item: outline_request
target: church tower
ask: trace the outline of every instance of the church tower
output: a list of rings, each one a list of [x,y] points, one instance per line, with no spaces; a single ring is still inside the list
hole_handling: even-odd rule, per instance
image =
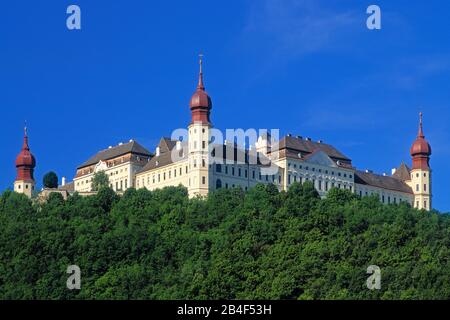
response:
[[[422,113],[420,113],[420,121],[418,135],[411,148],[410,151],[412,158],[411,184],[414,194],[414,202],[413,206],[418,209],[432,210],[432,190],[431,169],[429,163],[430,157],[432,152],[429,144],[426,140],[423,132]]]
[[[207,196],[209,188],[209,152],[210,130],[212,126],[210,119],[210,113],[212,106],[211,100],[204,87],[203,78],[202,55],[200,55],[199,66],[200,68],[197,88],[190,101],[191,118],[191,122],[188,128],[188,149],[189,171],[189,185],[188,183],[189,196]]]
[[[24,133],[24,140],[21,152],[18,155],[15,163],[17,171],[17,175],[16,179],[14,183],[14,191],[18,193],[22,193],[31,198],[33,192],[35,188],[34,171],[36,164],[35,158],[30,151],[28,140],[27,129],[25,126]]]

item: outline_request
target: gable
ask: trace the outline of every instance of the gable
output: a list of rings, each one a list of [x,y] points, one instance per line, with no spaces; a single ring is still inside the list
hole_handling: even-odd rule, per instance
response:
[[[323,151],[319,150],[309,155],[305,158],[305,162],[316,164],[329,167],[337,167],[336,163]]]

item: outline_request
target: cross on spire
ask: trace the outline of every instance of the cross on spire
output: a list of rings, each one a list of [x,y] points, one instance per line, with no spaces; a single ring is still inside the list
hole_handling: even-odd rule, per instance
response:
[[[419,125],[419,129],[418,136],[424,138],[423,129],[423,114],[421,111],[419,114],[420,120]]]
[[[197,89],[204,90],[203,77],[203,69],[202,71],[203,57],[204,56],[201,52],[199,55],[199,80],[198,84]]]

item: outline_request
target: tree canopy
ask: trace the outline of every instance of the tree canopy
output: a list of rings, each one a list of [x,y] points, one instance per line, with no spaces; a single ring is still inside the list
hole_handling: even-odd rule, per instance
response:
[[[102,189],[103,188],[108,188],[109,186],[109,178],[107,174],[103,171],[99,171],[94,174],[92,182],[92,191],[98,191]]]
[[[43,184],[44,188],[49,188],[51,189],[58,188],[58,177],[55,172],[51,171],[44,175],[43,180]]]
[[[6,190],[0,197],[0,299],[450,299],[450,220],[447,214],[415,210],[406,203],[383,205],[374,197],[360,198],[345,190],[332,189],[326,199],[320,199],[312,186],[294,184],[287,192],[279,192],[274,185],[259,185],[247,192],[237,189],[221,189],[211,193],[207,198],[189,198],[185,187],[172,187],[153,191],[129,189],[120,197],[109,189],[103,189],[96,196],[82,197],[76,194],[64,201],[59,194],[52,195],[45,204],[33,203],[23,195]],[[68,290],[66,285],[68,265],[78,265],[81,270],[81,290]],[[381,270],[381,290],[369,290],[366,285],[367,267],[376,264]]]

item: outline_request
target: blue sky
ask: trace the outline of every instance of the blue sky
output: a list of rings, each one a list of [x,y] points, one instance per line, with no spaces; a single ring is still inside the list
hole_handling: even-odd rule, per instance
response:
[[[279,128],[283,134],[290,133],[311,137],[334,145],[352,159],[355,166],[361,169],[371,169],[378,173],[388,172],[403,160],[410,164],[409,149],[417,133],[419,111],[423,111],[425,133],[433,149],[431,164],[433,170],[434,208],[450,212],[449,182],[450,132],[450,18],[450,1],[392,1],[308,0],[146,1],[60,0],[55,1],[10,1],[3,3],[0,12],[0,134],[4,137],[0,161],[0,190],[11,187],[15,176],[14,160],[21,147],[24,121],[28,121],[31,148],[37,159],[36,177],[39,183],[46,172],[52,170],[71,179],[75,173],[75,168],[98,150],[134,139],[153,150],[161,136],[170,136],[173,129],[187,126],[190,114],[188,104],[196,84],[198,67],[197,56],[201,50],[204,54],[205,85],[213,100],[212,121],[217,128]],[[66,27],[66,8],[71,4],[80,5],[82,12],[82,31],[69,31]],[[371,4],[380,5],[382,12],[382,30],[370,32],[366,27],[366,8]]]

